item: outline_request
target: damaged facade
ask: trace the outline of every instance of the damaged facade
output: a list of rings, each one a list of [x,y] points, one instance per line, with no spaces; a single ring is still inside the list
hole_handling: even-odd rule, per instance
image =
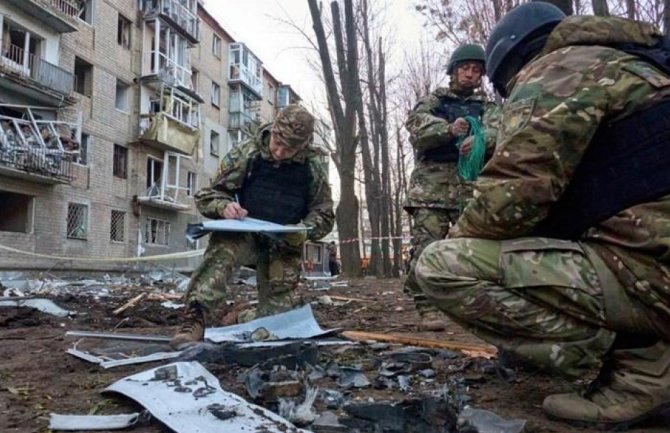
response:
[[[33,257],[0,249],[0,267],[7,269],[61,268],[65,269],[112,270],[128,265],[105,262],[77,262],[76,257],[122,258],[188,251],[206,246],[187,242],[183,234],[187,224],[201,220],[191,198],[197,189],[211,181],[223,156],[248,135],[249,128],[272,119],[278,110],[300,98],[289,86],[281,83],[263,68],[262,61],[242,42],[234,40],[196,0],[6,0],[0,6],[0,245],[39,254]],[[174,262],[179,269],[190,270],[198,264],[199,257]],[[73,258],[55,262],[38,255]]]

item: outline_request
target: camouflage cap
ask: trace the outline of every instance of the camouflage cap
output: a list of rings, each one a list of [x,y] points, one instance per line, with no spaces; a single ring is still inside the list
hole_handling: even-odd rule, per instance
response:
[[[308,146],[313,140],[314,127],[315,119],[305,108],[297,104],[290,104],[277,115],[271,130],[283,145],[293,148],[303,148]]]

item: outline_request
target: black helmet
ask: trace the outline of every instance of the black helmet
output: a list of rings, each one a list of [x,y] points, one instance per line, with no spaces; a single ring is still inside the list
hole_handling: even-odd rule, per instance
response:
[[[556,25],[566,17],[563,11],[553,4],[540,1],[535,1],[517,6],[505,15],[494,27],[489,37],[486,48],[486,58],[487,74],[494,87],[502,96],[507,96],[506,84],[534,56],[542,49],[548,36]]]

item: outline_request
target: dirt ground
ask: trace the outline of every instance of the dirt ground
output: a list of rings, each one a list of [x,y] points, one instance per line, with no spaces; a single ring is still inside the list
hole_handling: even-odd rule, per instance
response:
[[[112,296],[102,297],[76,293],[59,294],[50,298],[63,308],[78,312],[73,318],[59,318],[28,308],[0,307],[0,433],[48,432],[48,413],[73,414],[94,414],[128,413],[141,409],[130,400],[99,394],[102,389],[119,379],[159,365],[151,363],[114,368],[106,370],[67,354],[76,339],[64,336],[67,330],[82,330],[170,335],[179,323],[179,310],[162,307],[158,301],[146,300],[118,315],[112,312],[142,290],[155,291],[155,287],[112,291]],[[378,389],[374,386],[345,391],[350,402],[397,401],[429,394],[444,388],[444,382],[455,377],[464,378],[471,406],[492,411],[507,419],[519,418],[528,420],[524,432],[545,432],[549,433],[590,432],[546,419],[540,406],[545,395],[571,389],[577,385],[537,372],[517,371],[510,375],[501,375],[494,362],[463,357],[454,360],[434,362],[435,378],[425,381],[412,378],[411,391],[402,392],[398,389]],[[409,335],[479,345],[485,345],[452,323],[445,332],[416,333],[418,318],[410,298],[403,294],[399,280],[350,280],[347,286],[316,292],[303,284],[299,292],[305,302],[315,301],[324,295],[356,298],[350,301],[335,300],[334,304],[313,303],[313,309],[321,327]],[[204,363],[205,367],[220,379],[222,388],[252,400],[236,378],[248,368]],[[320,357],[355,358],[359,361],[378,356],[379,347],[362,344],[348,352],[338,349],[320,349]],[[637,433],[670,432],[670,419],[661,419],[630,431]],[[130,431],[138,433],[165,432],[170,431],[156,420],[133,427]],[[238,300],[244,299],[254,292],[246,286],[241,286],[236,295]],[[336,388],[332,383],[316,383],[321,386]]]

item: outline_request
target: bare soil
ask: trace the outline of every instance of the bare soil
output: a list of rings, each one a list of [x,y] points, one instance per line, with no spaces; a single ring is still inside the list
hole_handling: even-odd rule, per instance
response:
[[[169,335],[176,330],[180,319],[179,310],[162,307],[158,301],[146,300],[116,316],[113,311],[138,294],[137,290],[127,290],[116,296],[98,298],[89,294],[61,294],[51,298],[61,307],[78,313],[72,318],[58,318],[30,308],[0,307],[0,433],[48,432],[49,413],[72,414],[94,414],[128,413],[142,409],[130,400],[101,394],[102,389],[119,379],[159,365],[155,363],[134,365],[106,370],[65,353],[77,339],[65,336],[66,330],[82,330]],[[538,372],[517,371],[511,375],[501,375],[491,361],[463,357],[447,361],[435,358],[432,366],[437,375],[431,380],[411,379],[411,390],[364,388],[345,391],[350,402],[395,401],[424,396],[444,389],[445,382],[455,377],[464,378],[471,406],[492,411],[505,418],[520,418],[528,420],[525,432],[567,433],[596,431],[577,428],[549,420],[542,414],[541,403],[547,394],[569,390],[578,385]],[[300,295],[307,303],[325,295],[355,298],[351,301],[336,300],[333,305],[312,304],[321,327],[409,335],[479,345],[485,344],[451,322],[445,332],[417,333],[418,316],[409,297],[403,294],[400,280],[361,279],[349,282],[348,286],[333,288],[326,292],[311,290],[306,286],[301,286]],[[340,363],[360,364],[372,382],[376,368],[366,361],[380,357],[380,348],[363,344],[353,350],[319,349],[322,360],[333,359]],[[222,388],[251,400],[237,377],[249,368],[205,363],[205,367],[220,379]],[[670,418],[655,420],[630,432],[651,433],[670,432]],[[130,429],[138,433],[165,432],[170,431],[158,421],[153,420]],[[248,300],[254,291],[241,285],[236,294],[237,301]],[[338,389],[332,379],[325,378],[315,384],[323,388]],[[235,307],[229,307],[219,315],[223,317]],[[262,405],[275,408],[273,404],[257,401]],[[322,403],[317,403],[317,409],[325,410]]]

